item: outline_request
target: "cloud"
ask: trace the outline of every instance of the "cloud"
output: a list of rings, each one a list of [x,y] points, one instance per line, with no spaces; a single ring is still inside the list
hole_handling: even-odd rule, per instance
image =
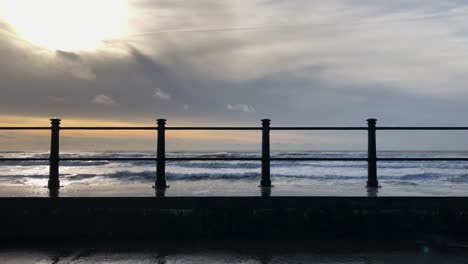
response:
[[[170,100],[171,98],[170,94],[169,94],[165,92],[159,88],[156,88],[153,96],[156,97],[157,97],[163,100]]]
[[[254,113],[256,112],[255,108],[249,105],[243,104],[226,104],[226,108],[229,110],[234,111],[239,111],[249,113]]]
[[[184,110],[188,110],[189,109],[189,105],[188,104],[184,104],[183,107]]]
[[[81,58],[78,54],[71,52],[66,51],[56,50],[56,55],[59,57],[67,60],[76,62],[81,60]]]
[[[171,75],[170,71],[163,63],[159,62],[155,59],[150,56],[145,54],[140,50],[134,46],[130,46],[129,49],[130,54],[136,65],[139,72],[144,75],[147,80],[150,80],[153,85],[158,87],[158,89],[168,91],[172,88],[170,76]]]
[[[67,68],[74,77],[85,80],[92,81],[96,80],[96,76],[91,67],[84,62],[79,54],[71,52],[66,51],[56,50],[55,53],[56,57],[62,60],[63,66]]]
[[[65,102],[65,98],[56,96],[47,96],[48,99],[52,102],[57,103],[61,103]]]
[[[97,95],[92,99],[92,103],[102,105],[112,105],[116,104],[114,100],[110,97],[103,94],[99,94],[101,95]]]
[[[93,72],[89,67],[83,67],[81,64],[80,66],[74,67],[71,68],[71,72],[73,76],[79,79],[87,80],[89,81],[93,81],[96,79],[96,75]]]

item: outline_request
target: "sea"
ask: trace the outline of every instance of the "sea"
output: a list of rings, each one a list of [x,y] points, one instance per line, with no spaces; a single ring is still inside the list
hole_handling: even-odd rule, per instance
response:
[[[408,188],[430,190],[434,193],[441,195],[454,193],[460,195],[468,194],[468,162],[462,161],[378,161],[378,179],[383,191],[386,186],[390,186],[395,190]],[[363,161],[271,161],[271,177],[274,185],[279,187],[296,186],[326,186],[329,190],[336,186],[339,193],[347,192],[346,186],[365,186],[367,179],[367,162]],[[62,186],[118,186],[136,184],[149,186],[155,182],[156,166],[155,161],[136,161],[60,161],[60,178]],[[245,185],[255,185],[260,179],[261,165],[259,161],[167,161],[166,174],[168,183],[176,184],[182,182],[186,185],[200,185],[200,181],[209,188],[210,183],[241,188]],[[46,186],[49,172],[48,161],[0,161],[0,186]],[[270,157],[281,158],[367,158],[366,151],[281,151],[272,153]],[[441,152],[437,151],[379,151],[378,158],[468,158],[468,152],[460,151]],[[105,151],[103,152],[89,152],[61,153],[61,158],[137,158],[154,157],[154,153],[133,151],[129,152]],[[251,152],[218,152],[168,152],[166,157],[203,158],[259,158],[261,153]],[[41,152],[0,152],[1,158],[47,158],[49,153]]]

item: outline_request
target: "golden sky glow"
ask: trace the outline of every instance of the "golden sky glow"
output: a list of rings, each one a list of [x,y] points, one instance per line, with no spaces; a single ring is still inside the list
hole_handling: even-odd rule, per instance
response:
[[[134,150],[138,149],[145,150],[150,150],[155,148],[156,144],[156,131],[114,130],[107,131],[91,130],[65,130],[61,132],[62,142],[66,151],[67,149],[76,150],[110,150],[115,149]],[[250,144],[257,145],[260,141],[260,133],[242,131],[240,132],[198,131],[167,131],[168,146],[174,150],[185,150],[192,147],[187,145],[188,142],[196,141],[200,149],[213,148],[211,144],[229,141],[235,144]],[[49,142],[49,131],[5,131],[0,134],[0,149],[11,150],[8,146],[22,147],[21,141],[28,141],[33,138],[37,141],[36,145],[28,144],[35,150],[47,150]],[[149,126],[157,125],[150,122],[146,123],[138,123],[100,120],[68,118],[62,121],[61,126],[65,127],[78,126],[95,126],[99,127],[108,126],[134,127]],[[0,115],[0,126],[50,126],[49,118],[45,117],[30,117],[22,116]],[[7,135],[6,139],[1,137]]]
[[[23,39],[34,44],[50,50],[67,50],[65,51],[97,49],[101,44],[103,40],[121,37],[127,32],[127,27],[129,11],[127,4],[125,0],[82,0],[78,1],[70,0],[42,0],[38,1],[18,0],[0,0],[0,14],[5,20],[16,32]]]
[[[114,130],[62,130],[61,135],[62,150],[69,151],[84,150],[88,151],[111,150],[154,150],[156,146],[156,131]],[[166,136],[168,151],[213,150],[260,150],[261,138],[261,131],[213,131],[167,130]],[[0,150],[22,150],[26,146],[32,150],[47,151],[49,146],[49,131],[30,131],[4,131],[0,133]],[[271,140],[273,146],[280,148],[286,144],[294,146],[298,149],[304,144],[314,145],[318,143],[343,146],[347,144],[346,139],[320,133],[304,133],[297,131],[293,133],[280,131],[274,131]],[[109,121],[96,119],[67,118],[62,120],[61,127],[68,127],[75,126],[79,127],[86,126],[141,127],[156,126],[156,123],[144,122]],[[32,117],[22,116],[0,115],[0,126],[50,126],[49,117]],[[358,141],[359,145],[365,144]],[[361,141],[366,138],[362,136]]]

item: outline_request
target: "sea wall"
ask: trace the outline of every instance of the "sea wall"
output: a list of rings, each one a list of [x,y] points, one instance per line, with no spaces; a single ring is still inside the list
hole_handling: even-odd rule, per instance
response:
[[[13,239],[77,239],[100,238],[147,238],[151,239],[189,237],[284,237],[305,238],[327,236],[370,237],[408,236],[426,234],[468,235],[468,198],[462,197],[154,197],[64,198],[0,198],[0,239],[5,241]]]

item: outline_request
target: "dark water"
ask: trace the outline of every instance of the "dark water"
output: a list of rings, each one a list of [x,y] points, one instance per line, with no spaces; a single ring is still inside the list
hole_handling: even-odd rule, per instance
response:
[[[62,161],[60,169],[62,185],[91,185],[141,183],[150,184],[155,181],[155,161]],[[443,186],[456,186],[462,184],[468,185],[468,163],[463,161],[440,161],[436,162],[418,161],[396,161],[386,162],[382,161],[378,163],[379,182],[395,184],[403,186],[411,186],[430,183]],[[366,181],[367,163],[362,161],[275,161],[271,163],[271,176],[277,184],[286,185],[292,182],[301,182],[301,184],[331,183],[335,181],[354,183],[362,183]],[[260,162],[254,161],[168,161],[166,171],[168,181],[231,180],[242,181],[257,180],[260,174]],[[30,186],[43,186],[47,184],[49,169],[48,161],[5,161],[0,164],[0,184],[5,185]],[[310,151],[290,152],[273,152],[271,157],[278,158],[367,158],[367,152],[351,151]],[[389,152],[381,151],[378,156],[382,158],[403,158],[407,157],[418,158],[468,158],[468,152],[464,151],[452,152],[433,152],[429,151],[411,152]],[[261,154],[250,152],[177,152],[167,153],[168,157],[200,158],[258,158]],[[109,158],[132,158],[153,157],[154,153],[125,152],[121,153],[111,152],[83,152],[79,153],[62,153],[62,158],[88,158],[92,157]],[[0,152],[0,158],[47,158],[49,153]]]
[[[274,242],[262,241],[213,241],[209,242],[191,241],[148,243],[135,242],[119,243],[102,243],[97,245],[92,243],[83,243],[72,245],[63,244],[45,245],[38,243],[39,247],[31,245],[19,247],[12,246],[4,247],[0,251],[0,263],[160,263],[260,263],[317,263],[350,264],[361,263],[365,264],[376,263],[468,263],[468,250],[463,243],[453,242],[445,243],[421,241],[395,241],[391,242],[353,241],[342,241],[337,239],[333,241],[324,242],[278,241]]]

